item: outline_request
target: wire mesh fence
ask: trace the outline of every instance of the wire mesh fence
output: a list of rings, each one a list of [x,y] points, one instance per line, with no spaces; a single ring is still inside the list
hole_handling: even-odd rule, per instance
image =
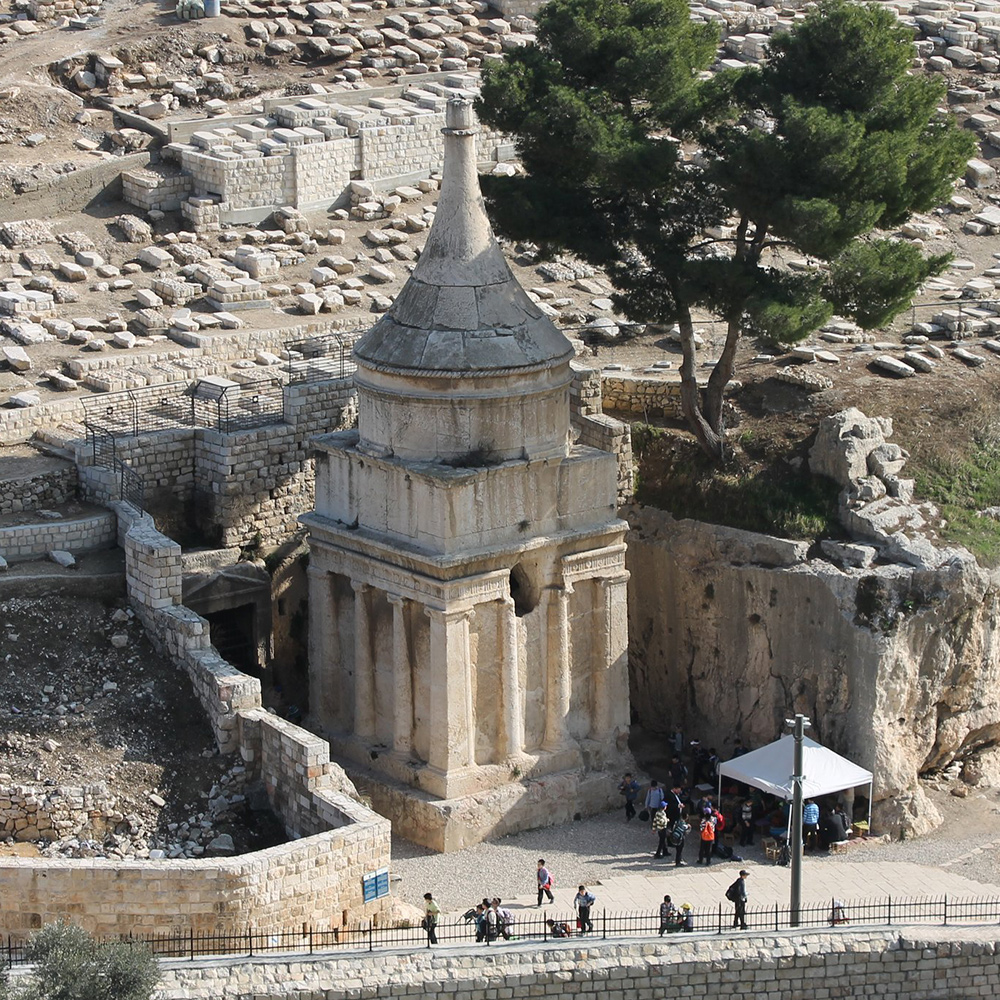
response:
[[[354,342],[365,330],[358,330],[289,341],[285,342],[286,371],[289,384],[301,384],[350,378],[358,368],[350,356]]]
[[[651,937],[669,938],[672,934],[703,933],[734,935],[745,933],[731,904],[720,904],[716,907],[677,911],[672,918],[662,920],[658,910],[625,913],[593,912],[588,927],[573,913],[555,910],[527,913],[515,911],[511,923],[479,927],[473,918],[438,923],[434,929],[437,945],[493,948],[524,941],[597,940]],[[192,960],[214,956],[245,957],[407,949],[432,946],[429,932],[419,925],[385,926],[369,923],[351,927],[273,931],[250,929],[239,933],[183,932],[119,938],[124,944],[147,946],[157,957]],[[748,906],[745,913],[746,931],[767,932],[795,929],[869,927],[923,924],[940,925],[1000,923],[1000,896],[967,898],[931,897],[892,897],[844,902],[836,899],[800,907],[797,919],[788,906]],[[3,944],[1,965],[14,966],[30,962],[28,940],[9,936]]]

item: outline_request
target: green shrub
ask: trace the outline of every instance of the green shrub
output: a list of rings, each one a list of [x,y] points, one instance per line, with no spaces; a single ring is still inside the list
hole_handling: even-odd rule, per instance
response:
[[[145,944],[120,942],[99,943],[79,927],[61,923],[49,924],[32,937],[27,949],[27,957],[34,967],[24,986],[11,989],[11,1000],[149,1000],[160,978],[159,965]]]

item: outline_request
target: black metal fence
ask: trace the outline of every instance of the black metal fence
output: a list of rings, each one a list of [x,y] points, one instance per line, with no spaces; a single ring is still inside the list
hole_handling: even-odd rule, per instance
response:
[[[243,933],[216,934],[190,931],[160,935],[123,937],[118,939],[127,944],[147,946],[157,957],[190,960],[212,956],[244,957],[389,950],[431,946],[427,932],[418,925],[387,927],[370,924],[353,927],[325,930],[306,928],[300,931],[266,932],[249,928]],[[690,932],[734,936],[746,933],[734,926],[734,906],[721,904],[714,908],[694,908],[688,928],[679,919],[662,924],[658,912],[594,913],[590,929],[583,928],[574,915],[552,911],[515,911],[513,921],[503,933],[478,934],[474,921],[440,922],[435,929],[438,945],[498,948],[512,942],[528,941],[617,939],[682,936]],[[1000,897],[953,898],[945,897],[891,898],[842,902],[837,900],[800,907],[797,921],[793,921],[791,909],[778,905],[746,908],[747,931],[760,933],[794,929],[872,927],[922,924],[945,925],[1000,924]],[[28,963],[27,939],[8,937],[3,946],[1,967]]]
[[[287,377],[290,384],[301,384],[349,378],[353,375],[357,367],[351,358],[353,343],[367,328],[289,341],[285,343]]]
[[[204,382],[189,384],[180,382],[104,394],[84,400],[85,425],[89,435],[127,437],[183,427],[205,427],[227,433],[281,422],[285,416],[282,380],[277,377],[265,377],[216,387]]]

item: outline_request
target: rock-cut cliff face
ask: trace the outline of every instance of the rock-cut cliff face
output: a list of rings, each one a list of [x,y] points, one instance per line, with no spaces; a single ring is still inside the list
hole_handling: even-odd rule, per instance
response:
[[[933,549],[914,536],[865,537],[866,545],[822,545],[823,557],[813,556],[806,544],[671,517],[660,511],[635,506],[624,511],[631,526],[628,555],[631,698],[637,719],[647,730],[667,732],[673,724],[717,747],[725,760],[736,736],[752,747],[775,740],[792,713],[803,712],[814,722],[810,735],[875,773],[873,825],[878,832],[919,833],[933,828],[941,818],[917,785],[919,773],[957,761],[969,761],[1000,740],[1000,575],[982,569],[966,551]],[[841,499],[846,523],[864,516],[849,485]]]

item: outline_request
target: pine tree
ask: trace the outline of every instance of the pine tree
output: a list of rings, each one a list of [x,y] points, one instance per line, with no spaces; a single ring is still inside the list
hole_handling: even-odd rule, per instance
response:
[[[568,248],[606,270],[614,287],[616,305],[631,319],[680,325],[682,397],[685,416],[706,453],[724,457],[723,393],[734,372],[737,347],[745,334],[785,346],[815,331],[835,310],[869,328],[884,324],[906,306],[921,283],[944,267],[948,257],[924,258],[913,246],[878,235],[943,201],[973,150],[973,140],[937,109],[944,95],[943,82],[911,73],[913,33],[882,7],[827,0],[791,32],[774,35],[766,65],[717,74],[706,81],[699,73],[712,62],[717,39],[713,28],[691,22],[685,0],[552,0],[540,11],[537,46],[513,52],[486,74],[478,111],[486,124],[514,135],[527,176],[484,179],[485,192],[499,230],[511,236],[535,241],[545,252]],[[708,309],[726,323],[726,341],[702,395],[697,383],[693,309]],[[776,254],[788,251],[813,257],[817,268],[795,273],[781,266]],[[684,159],[681,142],[698,143],[698,156]],[[734,219],[722,236],[706,236]]]

